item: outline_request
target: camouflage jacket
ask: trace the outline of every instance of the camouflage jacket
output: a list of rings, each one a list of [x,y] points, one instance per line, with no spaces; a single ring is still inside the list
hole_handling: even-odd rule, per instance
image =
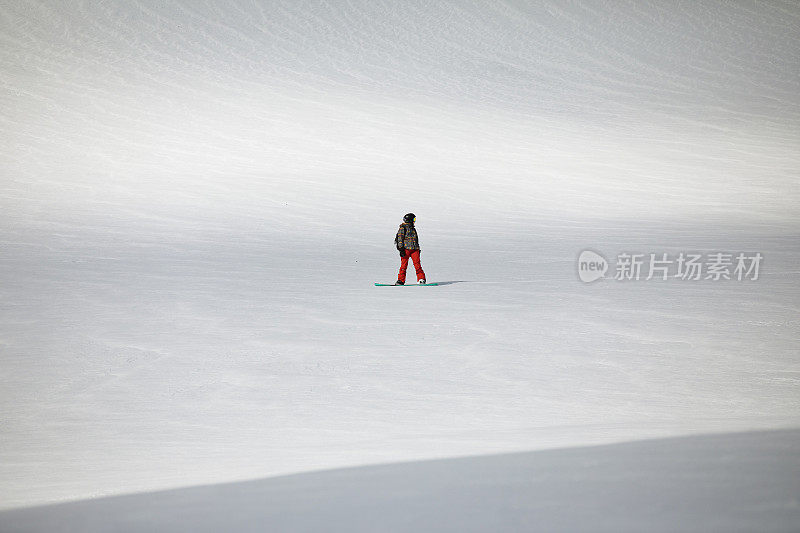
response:
[[[418,235],[414,225],[409,223],[404,222],[400,226],[395,238],[395,244],[398,250],[405,248],[411,250],[420,250]]]

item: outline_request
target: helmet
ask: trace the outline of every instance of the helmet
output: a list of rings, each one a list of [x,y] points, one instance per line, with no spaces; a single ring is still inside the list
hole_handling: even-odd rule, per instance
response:
[[[414,223],[416,219],[416,216],[412,213],[408,213],[403,217],[403,221],[407,223]]]

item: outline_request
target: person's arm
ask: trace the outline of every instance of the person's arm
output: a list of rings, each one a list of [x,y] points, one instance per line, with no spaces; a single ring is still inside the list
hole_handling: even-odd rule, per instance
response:
[[[405,249],[404,244],[406,233],[406,229],[404,225],[401,225],[396,235],[395,242],[397,248],[401,257],[405,256]]]

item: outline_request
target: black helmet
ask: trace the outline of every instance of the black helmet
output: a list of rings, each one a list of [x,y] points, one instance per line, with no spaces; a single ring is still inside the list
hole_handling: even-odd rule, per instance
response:
[[[413,224],[415,222],[416,216],[412,213],[407,213],[403,218],[404,222]]]

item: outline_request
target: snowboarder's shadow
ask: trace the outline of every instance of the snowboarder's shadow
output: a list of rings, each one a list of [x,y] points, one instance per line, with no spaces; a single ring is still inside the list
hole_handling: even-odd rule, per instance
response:
[[[440,281],[436,283],[439,285],[447,285],[459,283],[467,283],[470,281],[462,280],[457,280],[455,281]]]

